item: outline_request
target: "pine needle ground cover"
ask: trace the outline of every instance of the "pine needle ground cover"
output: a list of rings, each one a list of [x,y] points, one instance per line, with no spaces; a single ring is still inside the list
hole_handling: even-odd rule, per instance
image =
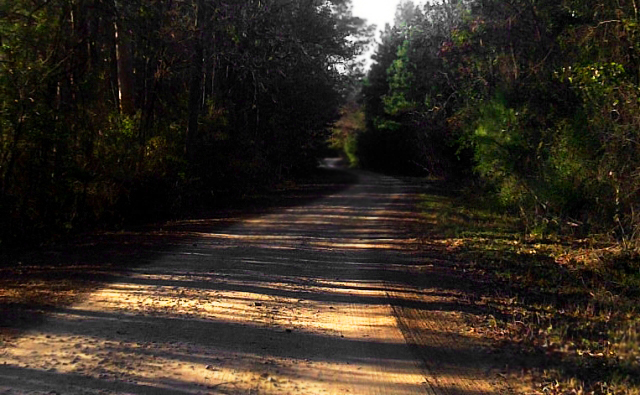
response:
[[[491,208],[491,203],[469,193],[452,194],[450,187],[430,187],[420,198],[421,223],[420,228],[423,253],[438,262],[443,257],[461,277],[469,303],[476,306],[478,313],[465,313],[471,336],[491,337],[496,348],[490,351],[501,355],[497,360],[508,361],[508,365],[501,367],[501,373],[516,393],[559,394],[640,394],[640,318],[638,301],[640,294],[640,257],[637,252],[623,250],[617,244],[602,237],[579,239],[556,236],[536,236],[524,231],[517,217]]]

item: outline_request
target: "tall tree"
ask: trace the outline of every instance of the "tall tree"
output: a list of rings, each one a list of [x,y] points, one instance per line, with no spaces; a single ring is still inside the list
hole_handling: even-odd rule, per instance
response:
[[[135,102],[135,97],[132,50],[132,44],[131,31],[127,28],[126,15],[122,15],[126,12],[125,5],[119,5],[117,0],[113,0],[114,30],[115,48],[116,48],[118,93],[119,107],[122,114],[130,116],[136,113]]]
[[[194,156],[195,145],[197,141],[199,116],[202,107],[203,89],[204,44],[205,36],[206,6],[204,0],[196,0],[195,5],[195,13],[196,15],[194,29],[193,50],[193,54],[191,62],[191,71],[189,87],[189,103],[188,110],[189,116],[185,151],[188,159],[193,160]]]

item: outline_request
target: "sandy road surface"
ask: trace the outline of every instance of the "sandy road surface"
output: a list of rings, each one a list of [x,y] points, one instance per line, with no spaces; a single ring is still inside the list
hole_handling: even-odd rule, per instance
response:
[[[409,275],[413,257],[400,224],[410,220],[410,203],[404,185],[394,179],[360,172],[360,182],[339,193],[308,204],[252,218],[222,229],[202,220],[177,223],[168,231],[182,235],[180,244],[159,254],[152,263],[139,267],[71,307],[54,312],[45,322],[0,350],[0,394],[430,394],[478,394],[494,392],[489,383],[474,372],[474,364],[466,354],[462,374],[456,374],[460,342],[445,333],[447,326],[455,325],[456,317],[421,317],[421,305],[430,293],[397,283],[395,278]],[[441,326],[423,323],[430,318]]]

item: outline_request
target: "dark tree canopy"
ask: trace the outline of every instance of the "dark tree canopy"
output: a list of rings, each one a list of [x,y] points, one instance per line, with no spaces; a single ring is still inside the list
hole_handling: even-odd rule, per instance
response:
[[[351,15],[349,1],[217,0],[140,1],[102,0],[3,1],[0,6],[0,192],[0,240],[30,235],[35,237],[109,218],[116,219],[145,207],[164,212],[198,195],[219,196],[255,188],[316,166],[316,151],[325,143],[328,128],[335,119],[352,78],[345,70],[355,69],[355,58],[369,38],[370,31],[362,20]]]

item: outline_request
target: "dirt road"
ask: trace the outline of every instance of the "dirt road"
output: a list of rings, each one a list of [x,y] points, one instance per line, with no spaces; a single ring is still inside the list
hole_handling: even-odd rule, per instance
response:
[[[210,219],[177,222],[157,233],[180,236],[181,243],[158,254],[152,262],[139,267],[73,305],[53,313],[41,324],[0,349],[0,394],[429,394],[460,394],[473,395],[498,393],[472,340],[457,335],[462,324],[455,309],[437,307],[456,304],[456,294],[445,295],[406,280],[425,275],[425,266],[416,252],[414,240],[406,235],[406,224],[413,219],[411,191],[396,179],[358,172],[359,182],[343,191],[310,203],[247,219],[227,227],[218,226]]]

